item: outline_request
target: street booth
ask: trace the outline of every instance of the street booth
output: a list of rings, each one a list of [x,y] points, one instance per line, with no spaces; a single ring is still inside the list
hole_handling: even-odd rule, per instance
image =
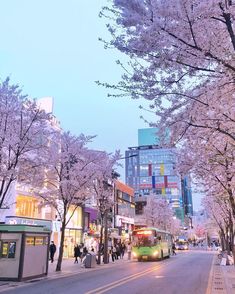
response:
[[[22,225],[14,225],[0,224],[0,280],[5,280],[20,281],[39,277],[46,276],[48,272],[49,249],[50,235],[50,230],[44,226]]]

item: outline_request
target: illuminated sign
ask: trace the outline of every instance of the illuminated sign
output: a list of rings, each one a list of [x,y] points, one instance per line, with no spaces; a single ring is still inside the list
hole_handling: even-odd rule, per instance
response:
[[[146,231],[138,231],[137,230],[136,235],[152,235],[153,231],[149,231],[145,230]]]
[[[5,219],[5,223],[8,224],[13,224],[30,225],[39,226],[43,226],[49,229],[50,231],[52,228],[52,221],[48,220],[42,220],[30,218],[25,218],[14,216],[16,217],[7,216]]]

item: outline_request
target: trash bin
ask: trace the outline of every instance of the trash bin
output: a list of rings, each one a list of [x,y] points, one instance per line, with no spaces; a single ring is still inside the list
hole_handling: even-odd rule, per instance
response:
[[[96,263],[96,256],[97,255],[88,253],[86,256],[85,263],[85,268],[90,268],[95,267]]]

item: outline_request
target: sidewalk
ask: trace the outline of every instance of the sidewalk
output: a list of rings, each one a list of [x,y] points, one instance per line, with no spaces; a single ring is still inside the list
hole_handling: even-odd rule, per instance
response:
[[[213,260],[210,278],[207,294],[235,294],[235,267],[234,265],[226,266],[221,266],[217,256],[217,254],[215,254]]]
[[[31,283],[43,280],[48,280],[57,279],[62,277],[71,276],[84,273],[87,272],[96,271],[105,268],[114,267],[123,263],[129,262],[127,259],[127,254],[126,254],[123,259],[119,259],[114,261],[114,264],[111,260],[108,264],[103,264],[103,263],[92,268],[86,268],[82,266],[80,260],[78,264],[74,264],[74,258],[67,258],[63,260],[62,265],[62,269],[59,273],[55,271],[57,263],[57,259],[52,263],[49,262],[48,267],[48,275],[43,277],[32,279],[25,281],[20,282],[6,281],[0,281],[0,293],[4,292],[10,289],[17,288],[27,285]]]
[[[110,260],[108,264],[104,264],[102,263],[92,268],[86,268],[82,265],[80,261],[78,263],[74,264],[74,258],[68,258],[63,260],[62,265],[62,270],[61,272],[57,272],[55,271],[57,263],[56,259],[53,264],[49,262],[48,270],[48,274],[46,278],[53,278],[70,275],[70,276],[74,274],[75,275],[79,273],[87,272],[101,269],[107,267],[114,267],[112,266],[118,265],[124,262],[128,262],[127,255],[128,254],[126,254],[123,259],[119,259],[117,260],[113,263],[110,256]]]

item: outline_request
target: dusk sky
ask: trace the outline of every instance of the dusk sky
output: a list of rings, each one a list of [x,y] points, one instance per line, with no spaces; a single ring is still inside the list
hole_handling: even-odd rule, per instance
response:
[[[110,152],[120,149],[123,155],[128,146],[136,146],[138,141],[137,134],[138,128],[149,127],[139,117],[143,114],[148,120],[153,120],[155,116],[150,116],[148,112],[142,112],[138,107],[143,101],[124,98],[107,98],[107,90],[94,84],[96,80],[114,83],[120,79],[121,71],[115,61],[119,58],[126,59],[115,50],[105,50],[102,43],[97,39],[101,37],[108,40],[110,37],[105,26],[105,20],[99,18],[98,14],[102,6],[106,4],[108,0],[33,0],[10,0],[1,2],[0,19],[1,45],[0,50],[0,77],[2,82],[9,75],[12,83],[18,83],[23,89],[23,93],[35,98],[50,96],[54,97],[54,112],[64,129],[76,134],[97,135],[97,137],[92,145],[93,148]],[[124,169],[121,179],[124,180]]]

